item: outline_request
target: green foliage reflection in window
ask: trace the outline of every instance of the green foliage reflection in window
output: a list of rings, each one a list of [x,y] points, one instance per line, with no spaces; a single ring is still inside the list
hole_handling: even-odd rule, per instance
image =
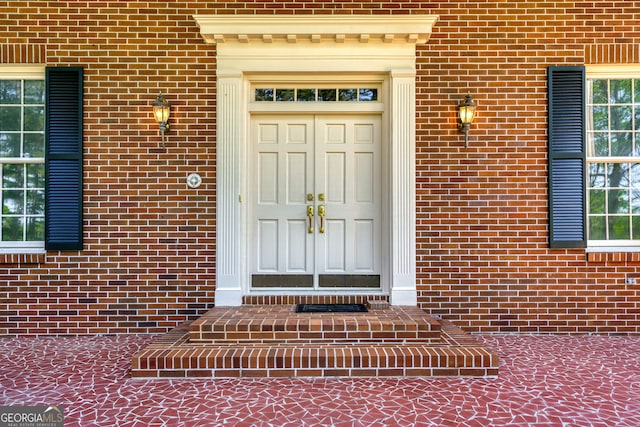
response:
[[[281,88],[271,87],[269,88],[258,88],[254,90],[254,100],[257,102],[334,102],[338,101],[347,102],[374,102],[379,101],[377,88],[359,88],[355,87],[345,88]]]

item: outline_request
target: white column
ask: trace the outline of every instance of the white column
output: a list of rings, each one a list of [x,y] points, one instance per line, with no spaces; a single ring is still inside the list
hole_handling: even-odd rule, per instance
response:
[[[391,248],[391,276],[390,301],[392,305],[417,305],[416,270],[416,228],[415,163],[416,159],[415,152],[415,69],[405,71],[391,71],[390,76],[391,103],[390,107],[391,163],[390,174],[391,184],[391,234],[390,238]]]
[[[217,175],[216,198],[217,196],[216,281],[215,306],[237,306],[242,304],[241,257],[241,215],[239,203],[240,187],[240,155],[243,119],[242,114],[242,76],[240,72],[226,75],[218,75],[217,82]]]

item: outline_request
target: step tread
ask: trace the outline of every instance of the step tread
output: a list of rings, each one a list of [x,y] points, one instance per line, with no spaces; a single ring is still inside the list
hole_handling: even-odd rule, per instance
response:
[[[295,305],[220,307],[212,309],[200,318],[190,324],[191,340],[211,342],[219,340],[311,340],[336,339],[357,340],[361,339],[428,340],[438,339],[441,322],[416,307],[396,307],[380,310],[371,310],[366,313],[295,313]],[[333,337],[327,334],[336,333]]]

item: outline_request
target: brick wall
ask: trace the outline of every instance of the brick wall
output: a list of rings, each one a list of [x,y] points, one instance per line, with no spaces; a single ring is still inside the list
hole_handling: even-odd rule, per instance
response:
[[[548,250],[547,229],[546,66],[640,61],[640,7],[629,1],[373,1],[297,1],[285,2],[151,2],[9,1],[0,11],[0,63],[30,63],[85,66],[85,250],[80,252],[50,252],[40,257],[5,257],[0,264],[0,334],[70,334],[162,332],[211,308],[215,286],[215,46],[203,43],[192,14],[252,13],[383,14],[432,13],[440,16],[428,45],[418,47],[417,99],[418,289],[420,306],[470,330],[488,332],[639,333],[640,289],[624,283],[626,276],[640,275],[638,257],[625,254],[612,256],[586,255],[584,250]],[[456,128],[455,106],[470,91],[479,104],[478,116],[470,131],[468,150]],[[160,91],[173,106],[166,150],[161,147],[158,129],[151,116],[150,105]],[[198,190],[187,189],[184,178],[196,170],[204,179]]]

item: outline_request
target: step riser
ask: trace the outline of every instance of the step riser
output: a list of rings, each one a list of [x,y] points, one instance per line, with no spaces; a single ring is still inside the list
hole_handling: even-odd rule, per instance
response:
[[[169,357],[157,355],[141,359],[134,365],[133,376],[137,378],[234,377],[295,377],[318,376],[459,376],[484,377],[497,375],[497,361],[494,355],[478,347],[475,352],[465,351],[452,351],[446,348],[427,348],[420,346],[390,347],[386,346],[370,347],[330,347],[319,348],[275,348],[271,347],[231,348],[218,348],[214,350],[203,350],[205,354]]]
[[[191,342],[204,344],[209,343],[237,343],[241,344],[250,343],[286,343],[290,344],[299,343],[343,343],[347,342],[356,343],[392,343],[396,344],[423,343],[436,343],[440,341],[440,332],[402,333],[389,333],[368,331],[356,331],[347,333],[333,332],[307,332],[274,333],[264,332],[253,333],[225,332],[218,332],[191,334]],[[195,334],[199,338],[193,338]]]
[[[196,378],[295,378],[318,377],[457,377],[480,378],[497,378],[499,369],[469,368],[452,369],[448,368],[397,368],[353,369],[300,369],[296,370],[278,369],[250,370],[241,370],[233,369],[212,371],[208,370],[186,370],[171,371],[163,370],[160,374],[155,370],[133,372],[132,377],[138,379],[173,379]]]

